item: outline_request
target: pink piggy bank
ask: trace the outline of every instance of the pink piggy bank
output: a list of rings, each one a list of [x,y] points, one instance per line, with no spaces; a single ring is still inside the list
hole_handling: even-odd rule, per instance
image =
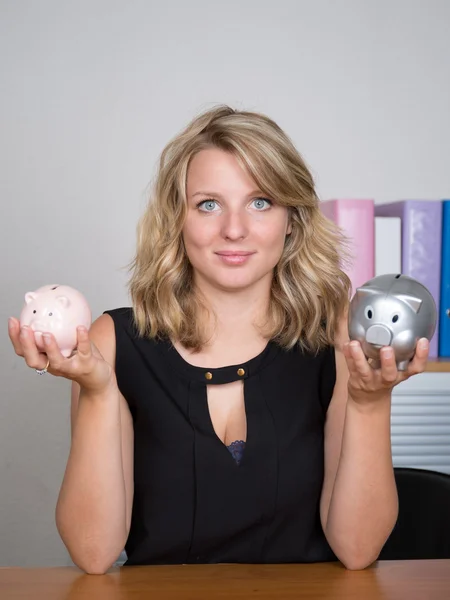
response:
[[[54,284],[41,287],[33,292],[26,292],[25,297],[25,304],[20,316],[20,324],[29,326],[33,330],[37,347],[42,352],[46,352],[42,338],[42,333],[49,332],[53,334],[63,356],[68,357],[77,345],[77,326],[83,326],[89,329],[91,324],[92,317],[90,308],[84,296],[74,288],[63,285]]]

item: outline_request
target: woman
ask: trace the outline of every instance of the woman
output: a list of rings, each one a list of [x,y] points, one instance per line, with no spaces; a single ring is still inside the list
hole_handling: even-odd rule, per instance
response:
[[[47,334],[47,355],[38,353],[31,332],[12,319],[9,333],[16,352],[31,366],[72,380],[72,444],[56,510],[57,528],[75,563],[89,573],[105,573],[125,546],[129,564],[217,562],[305,562],[339,560],[349,569],[362,569],[376,560],[396,521],[398,508],[390,445],[391,388],[425,367],[429,343],[422,339],[407,372],[398,374],[391,347],[382,349],[380,370],[370,367],[358,343],[348,341],[346,319],[350,282],[340,267],[344,249],[340,233],[322,216],[310,173],[288,137],[266,116],[219,106],[195,118],[163,151],[154,192],[140,223],[130,285],[132,307],[106,311],[87,331],[79,327],[77,352],[63,359],[52,336]]]

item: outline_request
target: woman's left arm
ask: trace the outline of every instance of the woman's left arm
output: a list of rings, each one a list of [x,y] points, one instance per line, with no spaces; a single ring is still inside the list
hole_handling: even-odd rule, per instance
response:
[[[393,387],[413,375],[423,371],[427,362],[429,347],[428,341],[424,338],[418,341],[415,355],[406,372],[398,372],[392,348],[384,347],[381,352],[381,368],[375,369],[369,364],[358,342],[348,340],[346,318],[342,323],[340,336],[336,348],[336,381],[332,399],[328,408],[325,429],[325,473],[320,506],[320,514],[323,530],[332,549],[340,561],[349,569],[363,569],[375,561],[395,525],[398,514],[398,498],[392,462],[390,421],[391,413],[391,395]]]

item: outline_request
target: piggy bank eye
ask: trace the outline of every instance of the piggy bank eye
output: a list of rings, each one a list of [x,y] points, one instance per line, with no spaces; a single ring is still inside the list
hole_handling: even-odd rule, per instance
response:
[[[392,318],[392,322],[395,323],[398,321],[399,317],[398,313],[397,315],[396,313]]]
[[[37,312],[34,308],[33,313],[34,314]]]
[[[371,306],[367,306],[365,309],[364,314],[367,319],[372,319],[373,317],[373,309]]]
[[[51,312],[50,311],[49,316],[52,316],[54,314]]]

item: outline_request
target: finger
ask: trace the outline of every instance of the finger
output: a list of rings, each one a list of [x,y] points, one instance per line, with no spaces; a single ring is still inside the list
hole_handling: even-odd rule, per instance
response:
[[[80,357],[84,359],[90,358],[92,354],[92,347],[88,332],[88,330],[84,327],[77,327],[77,352]]]
[[[20,328],[19,340],[22,346],[24,359],[27,365],[32,368],[39,369],[44,368],[46,363],[42,367],[42,360],[43,354],[38,351],[35,340],[34,333],[28,326],[24,326]]]
[[[42,337],[45,348],[46,354],[49,361],[49,365],[48,370],[52,370],[58,372],[62,370],[64,361],[68,360],[61,354],[61,352],[55,338],[51,333],[47,332],[42,334]]]
[[[415,354],[412,360],[409,364],[407,369],[407,373],[409,376],[420,373],[424,371],[427,363],[429,352],[429,340],[426,338],[421,338],[418,342],[416,346]]]
[[[23,352],[22,345],[19,338],[20,330],[20,322],[15,317],[10,317],[8,320],[8,334],[17,355],[23,356]]]
[[[396,381],[398,376],[398,372],[394,352],[392,348],[388,346],[381,348],[380,352],[381,372],[381,378],[382,382],[386,385],[393,385]]]
[[[369,364],[365,355],[358,341],[352,341],[350,344],[350,350],[351,354],[358,376],[362,379],[366,381],[371,380],[373,376],[373,368]]]
[[[346,342],[343,347],[343,352],[346,359],[347,364],[350,376],[351,375],[356,375],[357,373],[357,369],[353,359],[350,347],[350,343]]]

